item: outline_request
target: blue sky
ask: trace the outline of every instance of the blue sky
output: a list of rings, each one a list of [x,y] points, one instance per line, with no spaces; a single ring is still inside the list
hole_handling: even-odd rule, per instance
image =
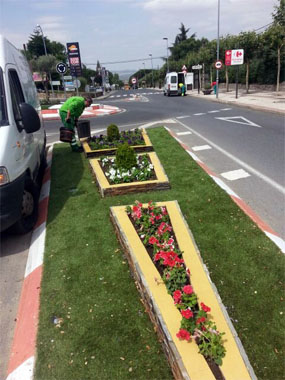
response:
[[[49,39],[58,41],[64,44],[68,42],[79,42],[82,62],[88,65],[97,62],[110,62],[128,60],[143,59],[143,61],[123,64],[105,64],[106,68],[113,72],[128,70],[134,71],[145,68],[151,68],[151,61],[146,59],[151,54],[155,57],[166,57],[166,41],[162,39],[167,36],[170,47],[178,34],[181,22],[190,30],[188,34],[196,33],[198,38],[204,37],[214,40],[217,36],[217,8],[218,0],[54,0],[0,0],[0,32],[18,48],[22,48],[37,24],[40,24],[45,34]],[[237,34],[242,31],[255,30],[273,21],[271,15],[278,0],[220,0],[220,35]],[[153,59],[154,68],[160,67],[164,62],[160,59]]]

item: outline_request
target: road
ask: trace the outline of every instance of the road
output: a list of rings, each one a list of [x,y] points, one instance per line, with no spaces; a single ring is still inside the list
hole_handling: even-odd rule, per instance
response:
[[[124,112],[112,115],[90,119],[92,134],[101,133],[111,123],[115,123],[122,129],[134,128],[149,123],[165,121],[169,119],[167,124],[191,150],[237,194],[276,232],[285,240],[284,195],[284,187],[285,183],[284,174],[285,163],[284,154],[284,118],[276,114],[251,110],[244,108],[226,105],[188,96],[184,97],[164,97],[162,92],[155,90],[143,90],[119,91],[98,103],[113,105],[120,107]],[[30,234],[20,237],[14,237],[4,233],[1,237],[1,271],[0,284],[1,288],[0,299],[1,310],[0,315],[2,332],[0,355],[2,359],[0,369],[0,378],[4,378],[14,327],[22,280],[24,276],[27,253],[30,241]],[[60,121],[46,121],[45,126],[48,138],[48,143],[58,141]]]

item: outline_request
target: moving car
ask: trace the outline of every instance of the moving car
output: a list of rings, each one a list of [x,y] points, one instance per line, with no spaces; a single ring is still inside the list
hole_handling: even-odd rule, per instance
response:
[[[27,60],[20,51],[13,46],[10,42],[0,35],[0,228],[1,232],[12,226],[15,232],[24,233],[31,231],[37,221],[38,213],[38,204],[41,180],[46,164],[46,137],[40,113],[41,109],[36,89]]]

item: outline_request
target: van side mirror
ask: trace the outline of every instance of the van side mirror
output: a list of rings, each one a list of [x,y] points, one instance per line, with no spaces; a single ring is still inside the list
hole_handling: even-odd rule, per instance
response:
[[[40,119],[38,114],[34,107],[27,103],[20,103],[20,105],[19,105],[22,121],[26,133],[32,133],[37,131],[40,129],[41,125]]]

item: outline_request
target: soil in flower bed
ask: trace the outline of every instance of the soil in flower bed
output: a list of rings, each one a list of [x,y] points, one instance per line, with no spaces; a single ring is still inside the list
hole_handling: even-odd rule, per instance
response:
[[[167,280],[165,280],[173,268],[184,268],[185,274],[184,278],[180,278],[175,282],[178,284],[175,289],[180,290],[189,285],[192,288],[190,277],[190,270],[185,267],[182,257],[182,253],[179,249],[176,237],[171,224],[166,207],[159,207],[160,213],[152,212],[158,209],[154,204],[150,202],[148,208],[142,209],[140,203],[136,201],[136,205],[131,208],[127,208],[128,217],[144,245],[147,252],[161,276],[168,290],[168,292],[174,299],[176,306],[179,302],[175,298],[173,290],[167,285]],[[225,379],[217,363],[210,357],[204,357],[216,380],[225,380]],[[169,251],[170,249],[174,255],[171,258],[159,257],[161,251]],[[191,307],[191,311],[196,317],[200,310],[198,303]],[[164,237],[164,243],[166,244],[162,249],[159,243],[160,239],[157,235],[159,228],[161,232],[160,235]],[[201,342],[201,335],[192,336],[198,346]],[[206,331],[206,327],[202,324],[198,325],[198,330]],[[207,308],[209,312],[211,309],[202,303],[201,304],[202,309]],[[141,228],[146,225],[148,228]],[[165,263],[168,259],[168,264]]]
[[[126,169],[118,168],[116,165],[116,157],[111,157],[101,158],[99,162],[101,168],[110,185],[124,183],[130,183],[139,181],[156,180],[157,178],[149,155],[145,154],[143,155],[137,155],[137,165],[128,170]]]
[[[102,149],[115,148],[125,143],[129,144],[130,146],[145,145],[145,143],[141,130],[137,129],[133,130],[135,131],[124,131],[120,132],[120,139],[111,141],[108,140],[107,136],[101,134],[101,135],[97,136],[93,136],[89,138],[88,143],[91,149],[94,150]]]

